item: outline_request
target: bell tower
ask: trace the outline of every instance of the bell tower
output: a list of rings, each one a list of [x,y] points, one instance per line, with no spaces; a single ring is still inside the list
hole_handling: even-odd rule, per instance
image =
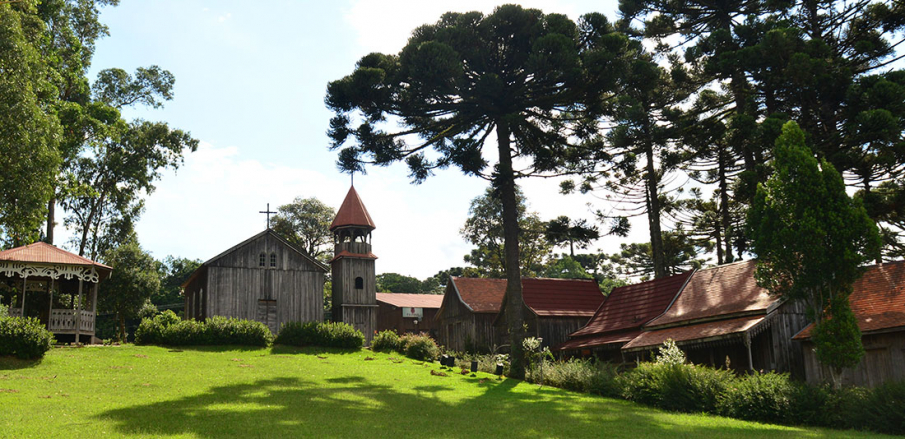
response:
[[[370,343],[376,328],[377,315],[375,262],[377,258],[371,251],[371,233],[376,227],[353,186],[349,191],[330,227],[334,237],[334,257],[330,262],[332,270],[332,320],[336,322],[344,322],[352,325],[366,336],[366,345]]]

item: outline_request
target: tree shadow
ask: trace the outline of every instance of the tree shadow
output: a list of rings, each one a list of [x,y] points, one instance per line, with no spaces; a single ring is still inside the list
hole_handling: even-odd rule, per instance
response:
[[[419,436],[457,438],[494,437],[621,437],[634,439],[652,434],[665,437],[743,437],[746,433],[774,437],[800,437],[803,433],[820,438],[821,431],[807,431],[747,423],[725,422],[691,422],[680,416],[671,416],[627,402],[592,398],[572,402],[565,392],[540,393],[523,387],[520,381],[510,380],[484,382],[478,396],[462,399],[457,394],[457,387],[434,385],[406,388],[373,383],[362,377],[331,378],[332,388],[298,377],[279,377],[242,384],[214,387],[204,393],[175,399],[109,410],[97,416],[113,423],[118,434],[162,435],[189,435],[204,438],[247,437],[311,437],[344,438],[403,437]]]
[[[22,359],[12,356],[0,356],[0,370],[13,370],[26,369],[38,366],[43,360],[43,358],[35,359]]]
[[[305,354],[310,355],[314,354],[319,355],[346,355],[363,353],[365,351],[361,349],[351,349],[329,348],[309,346],[302,347],[283,345],[273,345],[270,349],[270,353],[277,355],[290,355]]]

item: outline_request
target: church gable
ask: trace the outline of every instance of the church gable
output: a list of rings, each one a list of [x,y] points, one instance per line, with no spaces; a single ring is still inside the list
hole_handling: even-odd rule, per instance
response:
[[[203,265],[214,267],[249,268],[258,268],[297,271],[315,271],[326,272],[327,268],[301,250],[297,249],[271,230],[266,230],[224,252],[208,261]]]

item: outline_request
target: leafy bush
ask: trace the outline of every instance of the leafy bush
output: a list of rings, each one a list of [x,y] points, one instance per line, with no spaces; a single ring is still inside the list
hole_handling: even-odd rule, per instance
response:
[[[578,359],[571,359],[567,361],[551,362],[544,363],[543,376],[544,384],[580,392],[593,393],[608,396],[616,396],[620,394],[616,380],[617,376],[617,369],[609,363]],[[528,376],[528,380],[534,382],[540,382],[535,380],[532,369]]]
[[[0,318],[5,318],[9,316],[8,312],[9,306],[0,303]]]
[[[33,359],[42,358],[47,351],[51,349],[55,340],[53,334],[45,328],[43,324],[36,318],[10,317],[2,317],[0,321],[0,356],[13,355],[22,359]]]
[[[376,334],[371,343],[371,350],[378,352],[389,352],[396,351],[400,342],[400,338],[396,332],[392,330],[385,330]]]
[[[400,337],[397,350],[401,353],[413,359],[424,361],[432,361],[438,357],[440,353],[440,349],[431,337],[423,333],[419,334],[406,334]]]
[[[312,322],[289,322],[282,326],[274,342],[276,344],[299,346],[308,346],[331,347],[349,349],[360,349],[364,342],[364,335],[349,324],[338,322],[334,323]]]
[[[676,344],[672,339],[667,339],[658,350],[658,352],[655,356],[655,363],[660,364],[669,364],[667,365],[683,364],[686,362],[686,358],[685,354]]]
[[[765,422],[777,422],[787,417],[790,413],[791,401],[794,389],[788,374],[768,373],[756,373],[740,377],[733,386],[729,387],[719,402],[718,412],[723,415],[741,419]]]
[[[861,410],[857,410],[858,418],[854,426],[858,428],[866,429],[884,433],[899,435],[905,434],[905,381],[889,382],[873,389],[859,403]]]
[[[135,343],[142,345],[148,344],[178,346],[201,345],[229,345],[266,346],[270,344],[272,337],[269,329],[260,322],[248,320],[222,317],[211,317],[202,322],[191,320],[180,320],[173,311],[168,310],[152,318],[143,319],[135,334]]]
[[[735,377],[729,371],[694,365],[674,364],[640,363],[636,369],[622,376],[621,382],[624,398],[633,401],[669,410],[685,412],[716,412],[718,400],[735,381]]]

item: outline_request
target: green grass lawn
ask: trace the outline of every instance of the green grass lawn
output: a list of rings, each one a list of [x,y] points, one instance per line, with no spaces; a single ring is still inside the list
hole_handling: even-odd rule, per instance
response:
[[[286,349],[207,348],[172,351],[164,347],[122,347],[53,348],[42,362],[28,362],[0,357],[0,437],[87,437],[110,436],[159,437],[355,437],[368,438],[425,437],[456,438],[589,437],[593,438],[698,437],[714,438],[881,437],[864,433],[766,425],[712,416],[670,414],[623,401],[573,393],[483,374],[434,376],[430,370],[440,371],[439,364],[425,364],[401,357],[363,351],[349,353]]]

